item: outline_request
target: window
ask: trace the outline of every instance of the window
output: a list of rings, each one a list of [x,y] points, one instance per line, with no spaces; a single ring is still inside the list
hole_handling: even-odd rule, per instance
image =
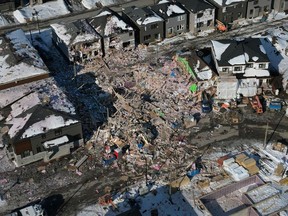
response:
[[[247,64],[247,68],[253,68],[253,64],[252,63],[248,63],[250,64]]]
[[[258,0],[254,0],[254,5],[258,4],[259,1]]]
[[[184,30],[184,24],[180,24],[182,25],[177,25],[177,31]]]
[[[265,64],[259,64],[259,68],[265,68]]]
[[[242,17],[242,13],[240,12],[239,11],[237,15],[239,19],[240,18]]]
[[[155,29],[158,28],[158,24],[156,23],[157,24],[153,24],[151,25],[151,29]]]
[[[238,67],[234,67],[234,71],[241,71],[242,69],[242,67],[240,66],[236,66]]]
[[[200,28],[204,26],[204,23],[203,22],[199,22],[198,24],[197,22],[197,28]]]
[[[210,26],[212,24],[212,20],[208,20],[207,22],[207,26]]]
[[[253,9],[251,9],[249,13],[251,16],[253,13]]]
[[[144,36],[144,41],[149,40],[151,37],[151,35],[148,35]]]
[[[203,13],[198,13],[197,16],[197,18],[201,18],[203,15]]]
[[[222,72],[228,72],[229,71],[228,68],[222,68]]]
[[[58,136],[62,134],[62,129],[59,129],[55,130],[55,136]]]
[[[129,32],[129,36],[133,36],[133,32]]]
[[[30,156],[30,152],[31,151],[27,150],[23,152],[22,151],[21,156],[22,158]]]
[[[177,17],[177,20],[180,21],[184,20],[184,15],[181,15]]]
[[[173,27],[168,28],[167,34],[168,32],[168,34],[172,34],[173,32]]]
[[[267,12],[269,11],[269,6],[264,6],[264,11]]]
[[[42,139],[46,139],[46,134],[42,134],[41,137]]]

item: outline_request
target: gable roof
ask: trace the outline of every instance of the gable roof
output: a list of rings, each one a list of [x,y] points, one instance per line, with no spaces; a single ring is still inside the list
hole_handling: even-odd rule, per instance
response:
[[[218,66],[226,66],[241,65],[246,64],[250,62],[270,62],[268,57],[267,56],[263,47],[260,39],[258,38],[247,38],[245,39],[240,41],[227,39],[211,41],[215,53],[215,57],[218,64]]]
[[[51,26],[57,35],[66,45],[70,45],[75,44],[80,42],[91,41],[95,41],[99,39],[100,37],[95,31],[87,22],[86,20],[78,20],[73,22],[67,23],[63,23],[51,24]]]
[[[154,12],[160,16],[165,19],[169,19],[167,18],[172,17],[178,16],[186,13],[185,12],[180,6],[179,6],[175,3],[167,1],[160,1],[158,4],[151,6],[151,8]]]
[[[22,113],[16,117],[5,123],[8,125],[12,125],[9,130],[8,134],[13,143],[14,142],[26,138],[32,137],[36,135],[46,133],[50,130],[61,128],[68,125],[80,122],[74,117],[66,113],[48,108],[41,105],[37,105]]]
[[[194,13],[208,9],[212,9],[215,7],[208,2],[209,1],[203,0],[176,0],[180,3],[188,10]]]
[[[133,28],[123,20],[119,14],[112,10],[107,8],[102,9],[97,15],[89,19],[88,20],[88,21],[93,27],[97,32],[97,33],[103,37],[108,36],[113,36],[124,32],[133,31]]]
[[[212,2],[210,3],[214,3],[219,6],[223,6],[222,7],[230,5],[239,3],[244,2],[247,0],[208,0]]]
[[[159,22],[163,22],[164,20],[159,16],[149,7],[138,8],[136,7],[126,7],[124,11],[125,14],[130,17],[130,18],[138,27],[147,25],[147,24]]]
[[[25,34],[22,29],[19,29],[8,33],[3,37],[0,38],[0,58],[1,62],[0,71],[0,86],[5,84],[14,83],[14,85],[18,81],[26,80],[33,77],[45,75],[48,76],[49,72],[48,69],[40,56],[38,52],[27,38]]]

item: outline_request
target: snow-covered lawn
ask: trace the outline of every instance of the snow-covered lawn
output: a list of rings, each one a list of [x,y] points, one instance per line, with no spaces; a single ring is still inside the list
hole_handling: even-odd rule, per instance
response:
[[[63,0],[59,0],[55,1],[51,1],[40,5],[36,5],[32,7],[28,6],[18,10],[14,11],[13,14],[17,21],[21,23],[25,23],[36,19],[35,15],[33,18],[32,12],[33,13],[38,12],[38,19],[41,20],[47,19],[70,13],[65,4]]]

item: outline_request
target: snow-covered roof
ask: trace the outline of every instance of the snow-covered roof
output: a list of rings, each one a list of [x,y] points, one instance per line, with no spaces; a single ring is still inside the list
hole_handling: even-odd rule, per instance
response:
[[[51,115],[42,120],[37,122],[28,127],[22,135],[21,138],[26,138],[40,134],[45,133],[50,130],[59,128],[73,124],[78,122],[77,120],[69,119],[65,120],[62,116]]]
[[[247,0],[211,0],[213,1],[219,5],[222,6],[226,6],[231,4],[234,3],[246,1]]]
[[[11,105],[11,109],[12,109],[10,113],[12,117],[15,117],[28,110],[34,106],[41,103],[37,93],[33,92],[35,93],[32,93],[27,96],[22,98],[13,104]]]
[[[95,33],[91,27],[92,26],[89,26],[87,22],[83,20],[79,20],[71,23],[63,23],[51,24],[51,26],[56,34],[66,45],[70,45],[83,42],[91,41],[95,41],[99,40],[100,36]]]
[[[269,77],[270,75],[269,71],[264,69],[258,69],[250,68],[246,68],[245,71],[244,75],[242,76],[247,77]]]
[[[48,78],[48,79],[22,85],[0,91],[0,108],[2,108],[10,106],[9,112],[3,116],[5,120],[4,124],[10,127],[8,134],[11,139],[19,139],[24,136],[33,136],[45,132],[41,129],[45,127],[47,131],[52,128],[61,127],[79,122],[71,114],[75,114],[75,109],[71,103],[67,99],[67,98],[60,89],[56,86],[53,78]],[[42,105],[44,102],[45,106]]]
[[[188,0],[177,0],[177,2],[181,3],[186,9],[195,14],[201,11],[208,10],[206,9],[210,10],[213,9],[214,11],[214,6],[209,3],[208,1],[198,0],[192,0],[194,1]]]
[[[89,22],[93,27],[101,36],[106,37],[118,34],[121,34],[122,32],[133,31],[133,28],[123,20],[121,16],[115,12],[110,9],[106,8],[101,11],[97,16],[93,17],[89,20]]]
[[[57,85],[56,81],[52,78],[48,78],[46,79],[37,81],[30,83],[25,84],[0,91],[0,108],[3,108],[13,103],[16,101],[21,102],[21,107],[26,107],[25,110],[33,106],[28,103],[34,104],[38,104],[38,98],[42,103],[44,102],[49,107],[53,109],[68,113],[74,115],[75,113],[75,109],[71,102],[69,101],[67,97],[63,92]],[[29,98],[34,100],[29,102]],[[17,116],[14,112],[13,116]],[[17,106],[15,106],[15,112]],[[37,97],[36,95],[37,92]]]
[[[5,38],[1,38],[0,51],[0,59],[1,63],[0,68],[0,85],[6,84],[33,77],[40,75],[48,74],[49,73],[47,68],[37,51],[26,37],[26,36],[22,29],[18,29],[9,33],[5,35]]]
[[[218,61],[222,60],[221,59],[222,54],[223,54],[230,45],[229,43],[225,43],[225,44],[218,41],[211,40],[213,41],[210,42],[212,42],[215,53],[215,56]]]
[[[141,26],[156,22],[164,22],[164,20],[154,12],[154,11],[147,7],[140,8],[132,7],[127,7],[129,8],[125,8],[124,13],[125,13],[139,26]]]
[[[163,21],[163,19],[155,13],[153,11],[154,15],[153,16],[149,16],[143,19],[144,18],[138,18],[136,21],[138,25],[146,25],[150,23],[158,22]]]
[[[261,40],[258,38],[247,38],[243,40],[233,40],[225,39],[216,41],[212,41],[213,53],[216,60],[218,66],[221,67],[240,66],[244,66],[251,63],[268,63],[270,62],[268,57],[265,53],[265,49],[263,47]],[[261,69],[245,68],[245,72],[244,77],[256,77],[254,76],[262,77],[269,76],[269,71]]]
[[[171,2],[161,2],[161,0],[158,4],[151,6],[151,9],[160,16],[166,19],[173,16],[178,16],[186,13],[185,12],[185,11],[176,4]]]
[[[46,141],[43,143],[43,145],[46,149],[49,148],[63,144],[68,142],[69,140],[67,136],[63,136],[52,140]]]

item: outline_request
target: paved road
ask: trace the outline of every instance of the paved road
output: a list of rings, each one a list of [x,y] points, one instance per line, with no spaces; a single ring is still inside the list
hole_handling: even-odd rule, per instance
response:
[[[81,19],[85,19],[94,16],[100,10],[96,8],[96,9],[87,10],[79,12],[73,12],[69,14],[64,15],[45,20],[39,20],[39,25],[40,29],[46,28],[51,24],[55,23],[60,22],[60,21],[65,23]],[[33,21],[33,22],[22,24],[16,24],[8,26],[1,27],[0,30],[0,35],[4,34],[5,33],[16,29],[21,28],[25,31],[33,30],[37,30],[38,26],[37,22]],[[116,11],[122,11],[123,8],[136,5],[139,7],[151,5],[155,4],[155,0],[144,0],[146,1],[140,0],[136,0],[121,4],[110,6],[110,8]]]

